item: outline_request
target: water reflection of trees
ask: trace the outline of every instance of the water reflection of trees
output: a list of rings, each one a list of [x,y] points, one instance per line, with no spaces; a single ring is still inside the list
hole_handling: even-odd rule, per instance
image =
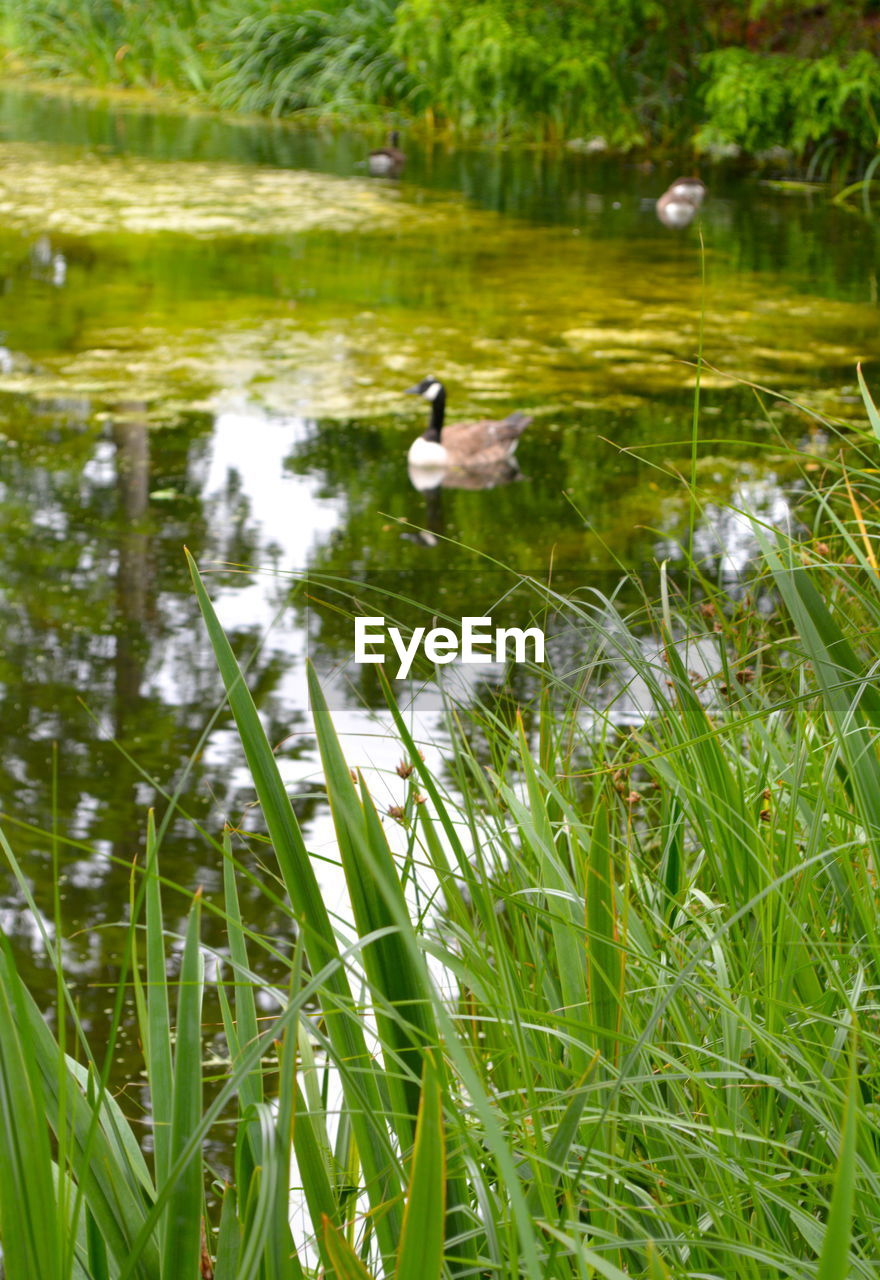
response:
[[[51,915],[53,869],[49,831],[59,837],[65,931],[84,931],[69,947],[71,968],[89,974],[82,1012],[87,1020],[108,1002],[99,984],[117,971],[119,941],[111,926],[127,917],[128,864],[142,853],[147,806],[156,805],[160,817],[184,763],[190,761],[187,793],[163,840],[163,864],[169,877],[181,885],[180,915],[197,884],[210,892],[219,888],[219,855],[194,821],[217,833],[220,814],[237,812],[234,768],[217,753],[194,756],[207,722],[223,696],[213,657],[206,642],[181,549],[185,541],[198,559],[224,558],[234,551],[256,557],[260,547],[244,513],[231,527],[208,525],[197,473],[212,420],[195,414],[175,426],[151,433],[144,403],[114,405],[107,422],[96,423],[87,404],[40,404],[9,396],[1,404],[7,445],[0,454],[0,620],[5,638],[0,655],[0,715],[5,730],[0,767],[0,801],[8,835],[25,861],[39,908]],[[252,661],[255,695],[266,713],[268,730],[279,742],[296,720],[274,700],[287,665],[284,656],[268,645]],[[2,897],[25,967],[41,967],[34,922],[18,908],[18,893],[7,876]],[[260,635],[245,626],[230,636],[239,653],[257,649]],[[260,895],[245,882],[243,899]],[[155,492],[168,494],[167,502],[149,501]],[[173,898],[168,919],[174,928]]]

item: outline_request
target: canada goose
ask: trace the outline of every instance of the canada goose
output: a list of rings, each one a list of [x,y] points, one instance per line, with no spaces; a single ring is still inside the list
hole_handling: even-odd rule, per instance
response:
[[[487,420],[459,423],[445,424],[445,388],[439,380],[428,375],[421,382],[407,390],[406,394],[420,395],[431,403],[430,423],[424,434],[413,442],[408,452],[411,479],[414,470],[437,472],[452,468],[468,471],[490,472],[514,466],[512,458],[520,436],[532,420],[530,416],[517,412],[500,421]],[[440,483],[439,476],[434,483]]]
[[[404,167],[406,159],[405,155],[399,148],[399,135],[398,131],[392,131],[388,137],[387,146],[370,152],[368,158],[368,170],[372,176],[397,176]]]

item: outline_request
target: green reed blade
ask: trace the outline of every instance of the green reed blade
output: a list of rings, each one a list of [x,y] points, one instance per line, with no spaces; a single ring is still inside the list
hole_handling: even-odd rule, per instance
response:
[[[237,1193],[234,1186],[225,1185],[214,1262],[214,1280],[238,1280],[240,1259],[242,1246],[243,1228],[238,1213]]]
[[[410,1146],[418,1109],[425,1052],[439,1043],[434,995],[422,951],[417,940],[387,838],[363,779],[359,801],[314,668],[308,663],[307,671],[311,706],[328,789],[331,810],[358,931],[362,938],[376,932],[377,940],[362,953],[374,996],[374,1004],[387,1067],[386,1083],[394,1105],[391,1122],[396,1127],[402,1146]],[[449,1233],[461,1237],[460,1253],[465,1267],[476,1257],[472,1226],[458,1207],[468,1202],[465,1177],[457,1161],[452,1164],[448,1194],[450,1209]],[[443,1088],[442,1062],[436,1067]]]
[[[13,1280],[28,1277],[61,1280],[61,1252],[55,1187],[46,1121],[45,1101],[21,983],[14,969],[6,936],[0,936],[4,964],[0,979],[0,1225],[5,1273]]]
[[[589,851],[586,900],[587,954],[587,986],[591,1024],[596,1028],[597,1046],[608,1063],[614,1063],[618,1057],[623,994],[623,957],[617,935],[617,915],[612,854],[607,803],[601,798],[594,812],[592,837]]]
[[[201,899],[197,893],[189,914],[180,974],[176,1021],[176,1039],[173,1064],[173,1089],[169,1153],[172,1165],[181,1157],[202,1120],[202,1062],[201,1015],[204,980],[204,965],[200,947]],[[162,1272],[163,1280],[198,1274],[201,1251],[201,1227],[204,1198],[201,1150],[199,1145],[189,1155],[176,1177],[174,1188],[165,1212]]]
[[[671,1280],[671,1274],[659,1253],[653,1241],[649,1241],[647,1251],[648,1269],[647,1280]]]
[[[325,1219],[323,1226],[323,1241],[325,1250],[332,1262],[337,1280],[375,1280],[340,1231],[329,1219]]]
[[[173,1159],[171,1152],[171,1136],[173,1085],[172,1046],[163,918],[154,813],[151,809],[148,818],[146,853],[146,880],[147,1034],[145,1038],[145,1053],[151,1100],[156,1184],[161,1185],[167,1179]]]
[[[231,834],[227,829],[223,836],[223,870],[225,923],[233,974],[235,1021],[235,1039],[239,1049],[245,1049],[259,1039],[259,1031],[254,986],[245,976],[250,970],[249,960],[240,909],[231,844]],[[242,1082],[239,1091],[241,1110],[263,1101],[263,1073],[258,1063]]]
[[[437,1032],[433,1017],[430,987],[388,841],[363,781],[359,801],[315,672],[309,664],[308,673],[310,702],[325,774],[332,816],[358,934],[362,937],[381,930],[385,932],[362,953],[376,1004],[381,1038],[386,1050],[387,1083],[394,1099],[401,1092],[395,1111],[405,1108],[398,1119],[401,1141],[409,1146],[418,1109],[423,1048],[437,1043]],[[392,1012],[386,1017],[383,1006]]]
[[[880,413],[868,388],[862,372],[861,364],[857,364],[857,373],[859,385],[862,397],[871,426],[878,441],[880,441]],[[874,165],[880,157],[875,157]]]
[[[313,972],[322,971],[340,956],[336,939],[305,844],[256,709],[231,648],[205,590],[193,558],[187,553],[195,591],[237,726],[263,815],[293,909],[304,935],[304,945]],[[384,1256],[391,1261],[395,1255],[400,1226],[399,1198],[401,1189],[397,1173],[389,1157],[385,1135],[380,1128],[383,1108],[376,1067],[368,1053],[361,1023],[349,1014],[354,1004],[343,964],[329,966],[320,997],[336,1059],[347,1068],[344,1078],[350,1102],[349,1110]]]
[[[18,1028],[27,1028],[35,1078],[40,1079],[44,1097],[43,1117],[53,1129],[58,1125],[58,1095],[64,1088],[68,1126],[68,1158],[72,1176],[83,1191],[87,1206],[118,1265],[126,1259],[145,1222],[148,1203],[144,1186],[150,1182],[138,1145],[116,1104],[104,1093],[97,1127],[93,1103],[87,1098],[86,1083],[93,1078],[87,1069],[67,1058],[64,1063],[74,1082],[73,1087],[59,1082],[59,1049],[35,1002],[21,984],[9,954],[4,947],[0,951],[0,991],[8,1007],[15,1007]],[[158,1273],[159,1259],[154,1238],[149,1239],[133,1273],[137,1280],[153,1280]]]
[[[848,1081],[833,1192],[827,1218],[816,1280],[848,1280],[850,1273],[851,1248],[856,1175],[859,1091],[858,1062],[855,1036],[853,1036]]]
[[[438,1280],[442,1271],[445,1230],[445,1189],[446,1155],[442,1095],[442,1089],[430,1059],[426,1056],[422,1089],[406,1208],[404,1218],[395,1280]]]
[[[778,551],[763,539],[763,551],[776,583],[800,635],[804,651],[812,663],[835,733],[836,742],[846,769],[846,777],[865,824],[867,838],[876,852],[880,852],[880,769],[874,740],[880,725],[880,692],[876,687],[874,674],[865,669],[812,582],[807,571],[794,563],[790,554],[785,563]]]

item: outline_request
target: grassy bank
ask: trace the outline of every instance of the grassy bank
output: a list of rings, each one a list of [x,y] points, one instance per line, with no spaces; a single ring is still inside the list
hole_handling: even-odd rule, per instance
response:
[[[62,967],[61,918],[45,944],[58,967],[59,1010],[53,1035],[22,984],[5,941],[0,951],[0,1228],[8,1280],[67,1277],[153,1280],[395,1276],[402,1280],[465,1276],[567,1280],[717,1276],[814,1280],[875,1276],[880,1255],[880,1151],[877,1144],[880,798],[876,512],[880,415],[866,398],[872,429],[862,440],[864,471],[821,457],[825,481],[804,509],[815,527],[793,542],[760,528],[764,559],[746,596],[734,601],[699,579],[680,596],[666,579],[660,600],[631,618],[594,592],[566,600],[535,584],[536,601],[580,637],[571,662],[545,678],[527,707],[487,702],[468,718],[450,707],[453,749],[444,778],[426,766],[389,689],[389,707],[400,738],[399,803],[380,814],[362,777],[351,774],[314,672],[309,673],[314,725],[351,911],[349,922],[332,921],[252,699],[193,564],[194,583],[258,796],[269,844],[229,831],[219,847],[224,890],[216,902],[194,897],[185,939],[165,938],[162,901],[174,890],[152,820],[133,880],[128,963],[120,976],[112,1024],[118,1030],[126,991],[133,990],[149,1090],[152,1160],[142,1158],[136,1124],[108,1092],[114,1045],[88,1045]],[[266,893],[287,903],[289,933],[263,937],[240,913],[236,884],[264,863]],[[215,1178],[204,1145],[221,1116],[235,1121],[234,1173]],[[218,1008],[223,1048],[206,1090],[204,1001]],[[227,948],[207,957],[199,946],[200,915],[208,909],[225,920]],[[643,719],[632,731],[618,727],[614,702],[637,689]],[[260,977],[282,958],[290,975],[285,989]],[[304,1206],[292,1230],[288,1222],[289,1186]],[[26,898],[28,879],[2,840]]]
[[[880,62],[876,55],[876,14],[872,4],[841,1],[819,8],[802,0],[780,5],[674,6],[659,6],[640,0],[582,6],[555,0],[501,6],[496,0],[361,0],[315,6],[299,0],[281,6],[276,0],[160,0],[147,7],[128,0],[9,0],[0,36],[12,63],[32,74],[104,85],[167,88],[222,109],[367,123],[379,128],[393,124],[487,138],[605,143],[619,149],[693,147],[718,153],[772,154],[777,168],[811,168],[813,176],[860,176],[876,153],[880,118]]]

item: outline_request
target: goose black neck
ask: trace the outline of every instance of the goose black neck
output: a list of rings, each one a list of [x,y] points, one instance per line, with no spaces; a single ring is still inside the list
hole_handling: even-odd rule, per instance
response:
[[[444,422],[445,410],[445,390],[441,387],[431,403],[431,416],[429,425],[424,435],[425,440],[439,443]]]

